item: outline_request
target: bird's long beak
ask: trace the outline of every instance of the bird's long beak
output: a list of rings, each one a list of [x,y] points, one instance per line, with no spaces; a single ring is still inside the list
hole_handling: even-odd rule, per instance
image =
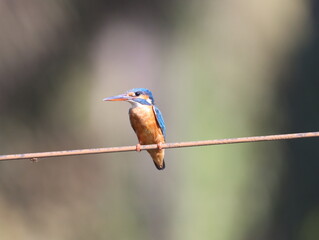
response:
[[[126,94],[122,94],[120,95],[114,96],[102,99],[104,100],[102,101],[127,101],[131,99],[131,97]]]

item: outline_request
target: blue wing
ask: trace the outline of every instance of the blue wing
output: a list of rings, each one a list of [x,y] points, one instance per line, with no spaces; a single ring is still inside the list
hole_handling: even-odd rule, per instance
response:
[[[153,106],[153,110],[155,114],[157,122],[159,125],[163,134],[164,138],[166,138],[166,129],[164,120],[162,115],[159,109],[155,106]]]

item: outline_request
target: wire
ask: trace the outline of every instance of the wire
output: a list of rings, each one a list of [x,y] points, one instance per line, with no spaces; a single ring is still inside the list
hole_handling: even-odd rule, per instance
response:
[[[306,138],[319,137],[319,132],[308,132],[304,133],[297,133],[289,134],[271,135],[263,136],[245,137],[237,138],[221,139],[213,140],[197,141],[161,144],[160,147],[164,149],[175,148],[191,147],[200,146],[217,145],[228,144],[240,143],[257,142],[265,141],[284,140],[291,139]],[[72,150],[56,151],[48,152],[30,153],[16,154],[4,155],[0,155],[0,161],[17,160],[29,159],[36,162],[38,158],[42,158],[57,157],[66,156],[83,155],[94,154],[109,153],[120,152],[137,151],[139,147],[135,146],[123,146],[121,147],[99,148],[86,149]],[[141,145],[139,150],[145,150],[158,149],[159,147],[156,143],[151,145]]]

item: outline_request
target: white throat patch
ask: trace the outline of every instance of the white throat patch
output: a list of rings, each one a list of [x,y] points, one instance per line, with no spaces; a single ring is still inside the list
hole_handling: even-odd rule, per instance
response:
[[[132,108],[140,107],[144,106],[144,105],[138,102],[132,100],[128,100],[128,101],[132,106]],[[152,104],[152,100],[149,98],[144,100],[146,100],[146,102],[148,102],[151,106]]]
[[[128,100],[128,101],[132,106],[132,108],[140,107],[144,106],[140,103],[136,102],[132,100]]]
[[[152,104],[152,100],[149,98],[145,100],[150,104]]]

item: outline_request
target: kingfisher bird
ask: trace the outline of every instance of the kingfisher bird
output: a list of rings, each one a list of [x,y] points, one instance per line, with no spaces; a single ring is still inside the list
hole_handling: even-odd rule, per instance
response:
[[[164,149],[162,149],[161,144],[165,143],[166,132],[166,128],[163,117],[159,109],[155,105],[153,96],[151,91],[147,89],[143,88],[135,88],[126,92],[126,93],[115,96],[109,97],[102,100],[107,101],[126,101],[130,103],[131,107],[129,110],[129,117],[131,125],[137,136],[139,142],[136,146],[136,151],[141,151],[141,145],[155,144],[159,145],[157,149],[147,150],[151,156],[155,165],[158,170],[162,170],[165,168],[164,155]]]

